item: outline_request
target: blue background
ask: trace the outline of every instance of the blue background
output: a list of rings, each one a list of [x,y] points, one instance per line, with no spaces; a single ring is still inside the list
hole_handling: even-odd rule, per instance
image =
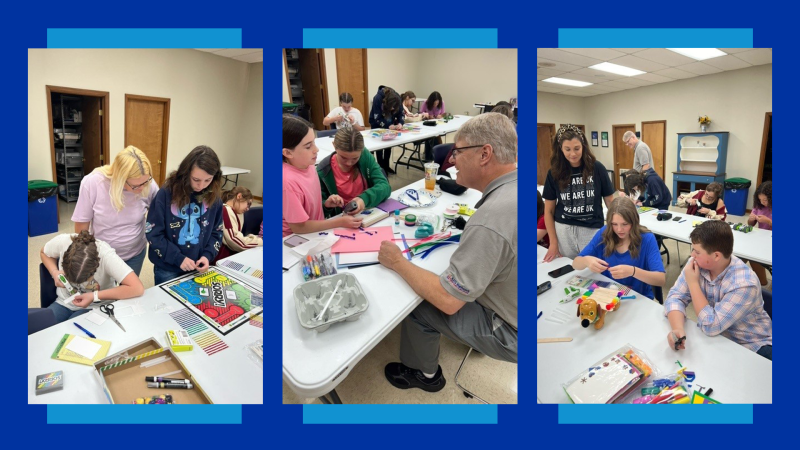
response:
[[[4,7],[4,64],[0,75],[4,82],[4,152],[7,162],[4,174],[13,191],[27,179],[27,171],[20,168],[19,155],[27,146],[27,116],[20,106],[27,105],[27,48],[44,48],[47,44],[46,28],[147,28],[242,28],[243,47],[265,48],[264,149],[275,158],[264,158],[265,223],[268,235],[279,236],[281,175],[277,154],[280,137],[278,102],[282,100],[280,48],[302,46],[303,28],[364,27],[498,28],[498,48],[518,48],[519,98],[525,105],[519,119],[520,192],[534,192],[535,107],[536,47],[558,47],[558,28],[640,27],[673,28],[682,23],[712,28],[753,28],[754,47],[772,47],[775,63],[773,72],[774,154],[786,161],[774,167],[776,216],[787,225],[776,228],[774,242],[797,243],[789,225],[798,209],[787,204],[790,172],[796,161],[791,133],[798,118],[795,58],[790,42],[796,42],[794,14],[781,6],[689,3],[587,4],[575,3],[522,4],[518,2],[360,3],[356,4],[300,2],[261,3],[244,6],[221,2],[176,5],[166,2],[83,2],[70,4],[42,1]],[[20,191],[12,197],[7,219],[1,223],[8,241],[3,265],[7,303],[15,305],[4,324],[7,343],[3,360],[8,395],[0,409],[5,444],[11,449],[32,444],[74,448],[96,445],[132,448],[173,445],[200,448],[239,446],[313,445],[315,439],[334,448],[361,444],[376,447],[409,445],[436,448],[445,445],[468,447],[558,446],[563,448],[614,445],[614,441],[649,447],[690,445],[763,446],[768,440],[782,447],[793,434],[797,415],[792,392],[797,357],[782,352],[792,327],[779,311],[788,310],[780,292],[789,292],[788,271],[793,255],[786,245],[774,254],[776,275],[780,280],[775,289],[775,373],[788,378],[774,383],[774,404],[753,406],[754,425],[704,425],[700,426],[650,425],[620,427],[601,425],[556,426],[559,412],[555,405],[536,405],[536,357],[532,324],[535,313],[532,281],[522,277],[519,305],[520,327],[519,405],[501,405],[497,410],[499,425],[372,425],[368,426],[304,425],[301,405],[282,405],[280,314],[265,314],[264,340],[268,355],[264,365],[264,405],[242,407],[242,425],[187,425],[165,426],[95,425],[46,425],[47,407],[27,405],[25,383],[33,382],[23,368],[28,357],[25,325],[21,320],[23,300],[14,298],[27,266],[14,262],[27,252],[26,223],[14,214],[26,208]],[[265,285],[279,285],[278,258],[281,251],[278,239],[265,241],[265,266]],[[527,248],[532,256],[535,241],[521,232],[519,271],[532,274],[536,257],[525,258]],[[427,68],[426,70],[452,70],[455,77],[487,71],[490,67]],[[523,226],[534,223],[533,210],[522,201],[518,219]],[[403,36],[372,35],[365,42],[385,43],[388,38],[402,44]],[[445,46],[452,44],[445,33],[430,37]],[[626,47],[638,47],[635,33],[630,33],[631,41]],[[608,433],[630,431],[611,441]],[[88,413],[76,413],[77,422]]]

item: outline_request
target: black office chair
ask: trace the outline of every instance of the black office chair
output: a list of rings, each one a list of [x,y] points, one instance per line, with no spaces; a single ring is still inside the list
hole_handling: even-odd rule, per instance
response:
[[[57,296],[56,286],[54,280],[42,262],[39,266],[40,294],[40,304],[41,308],[46,308],[56,300]]]
[[[661,304],[663,305],[664,300],[663,299],[663,288],[659,286],[651,286],[651,287],[653,291],[655,300],[656,300]]]
[[[762,288],[762,296],[764,303],[764,309],[767,313],[771,320],[772,318],[772,292],[768,290],[766,290]]]
[[[243,225],[242,234],[246,235],[253,234],[257,235],[259,233],[261,224],[263,221],[263,206],[254,206],[244,213],[244,221]]]
[[[447,159],[447,155],[449,155],[455,144],[440,144],[433,148],[433,162],[439,165],[439,175],[445,175],[449,176],[451,175],[444,170],[444,163]]]
[[[320,130],[316,131],[317,137],[318,138],[320,138],[335,135],[337,131],[336,129],[332,129],[330,130]]]
[[[57,323],[54,312],[52,310],[45,308],[28,308],[28,335],[30,335],[54,325]]]

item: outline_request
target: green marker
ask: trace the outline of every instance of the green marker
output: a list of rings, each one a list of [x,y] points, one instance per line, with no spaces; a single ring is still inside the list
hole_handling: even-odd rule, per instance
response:
[[[71,295],[75,295],[77,292],[70,284],[65,277],[64,274],[59,273],[58,276],[59,281],[62,283],[69,293]]]

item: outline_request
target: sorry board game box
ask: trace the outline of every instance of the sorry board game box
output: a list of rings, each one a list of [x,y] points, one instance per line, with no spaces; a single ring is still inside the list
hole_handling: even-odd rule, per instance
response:
[[[247,323],[252,317],[261,313],[263,308],[263,293],[231,276],[211,267],[205,274],[193,273],[166,283],[162,284],[161,288],[216,330],[225,335],[241,325]]]

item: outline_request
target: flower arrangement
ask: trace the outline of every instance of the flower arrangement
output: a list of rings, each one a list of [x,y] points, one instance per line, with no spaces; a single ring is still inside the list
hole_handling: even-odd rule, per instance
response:
[[[711,123],[711,121],[709,117],[707,116],[701,116],[698,118],[698,122],[702,125],[707,125]]]

